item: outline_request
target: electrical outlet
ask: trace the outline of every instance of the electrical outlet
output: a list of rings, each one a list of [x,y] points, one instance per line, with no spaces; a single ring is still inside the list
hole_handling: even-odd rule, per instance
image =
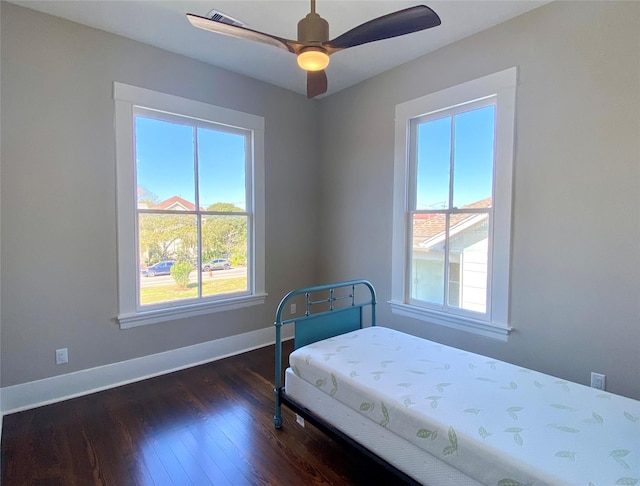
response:
[[[61,348],[63,349],[57,349],[55,352],[56,365],[63,364],[68,363],[68,349],[66,348]]]
[[[291,314],[295,314],[297,310],[297,305],[294,303],[292,303],[290,307],[290,312]]]
[[[590,386],[597,389],[601,390],[605,390],[605,375],[599,373],[591,372],[591,382]]]

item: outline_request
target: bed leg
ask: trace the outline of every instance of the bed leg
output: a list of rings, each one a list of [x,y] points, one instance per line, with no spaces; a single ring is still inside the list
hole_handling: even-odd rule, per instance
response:
[[[281,407],[280,398],[280,390],[278,389],[274,389],[275,401],[274,425],[275,429],[280,429],[282,425]]]

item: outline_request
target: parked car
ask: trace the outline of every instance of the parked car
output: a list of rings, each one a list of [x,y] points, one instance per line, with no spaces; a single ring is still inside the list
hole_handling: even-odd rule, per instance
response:
[[[231,268],[231,265],[229,261],[225,259],[215,259],[210,261],[203,264],[202,271],[219,270],[226,270]]]
[[[152,277],[158,275],[166,275],[170,274],[170,270],[175,263],[175,261],[162,261],[149,267],[145,270],[141,270],[141,275],[148,277]]]

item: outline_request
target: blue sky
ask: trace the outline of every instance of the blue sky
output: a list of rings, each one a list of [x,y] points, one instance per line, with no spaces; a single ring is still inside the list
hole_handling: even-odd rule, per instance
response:
[[[495,106],[488,106],[455,115],[455,132],[453,186],[453,206],[459,208],[492,195],[492,185],[494,140],[494,126]],[[442,209],[448,204],[450,167],[452,116],[447,116],[419,124],[418,129],[417,209]]]
[[[179,196],[191,202],[195,202],[195,187],[194,164],[195,155],[194,138],[194,127],[141,116],[135,117],[137,177],[138,187],[147,190],[157,197],[158,202],[174,196]],[[240,134],[201,128],[197,128],[200,206],[206,208],[213,203],[222,202],[232,203],[241,208],[245,209],[245,137]]]
[[[142,187],[156,196],[158,202],[176,195],[195,203],[194,152],[194,127],[141,116],[136,116],[136,152],[138,188]],[[493,156],[494,106],[488,106],[455,115],[455,129],[453,206],[460,207],[491,196],[492,189]],[[206,208],[215,202],[228,202],[245,209],[245,137],[240,134],[203,128],[197,128],[200,193],[200,206]],[[447,205],[450,170],[451,136],[451,115],[422,123],[418,127],[417,209],[441,209]]]

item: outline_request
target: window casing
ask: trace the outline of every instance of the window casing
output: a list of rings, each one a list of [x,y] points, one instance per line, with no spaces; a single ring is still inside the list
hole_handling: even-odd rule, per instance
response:
[[[403,103],[396,107],[396,141],[395,154],[391,308],[394,313],[505,340],[509,332],[509,294],[513,153],[515,109],[516,67]]]
[[[119,322],[122,329],[263,303],[266,297],[264,287],[264,119],[260,117],[116,82],[114,88],[116,127],[118,214],[118,266]],[[140,271],[156,261],[168,259],[187,264],[189,283],[172,293],[159,298],[148,292],[152,284],[161,281],[159,277],[150,278]],[[221,272],[202,272],[205,263],[216,258],[231,258],[238,263],[238,283],[227,290],[214,281]],[[165,150],[177,150],[171,157],[158,156],[158,145],[165,144]],[[221,230],[228,241],[216,244],[215,226]],[[236,145],[233,154],[215,155],[228,145]],[[230,185],[236,187],[232,195],[223,195]],[[228,171],[223,182],[217,171]]]

